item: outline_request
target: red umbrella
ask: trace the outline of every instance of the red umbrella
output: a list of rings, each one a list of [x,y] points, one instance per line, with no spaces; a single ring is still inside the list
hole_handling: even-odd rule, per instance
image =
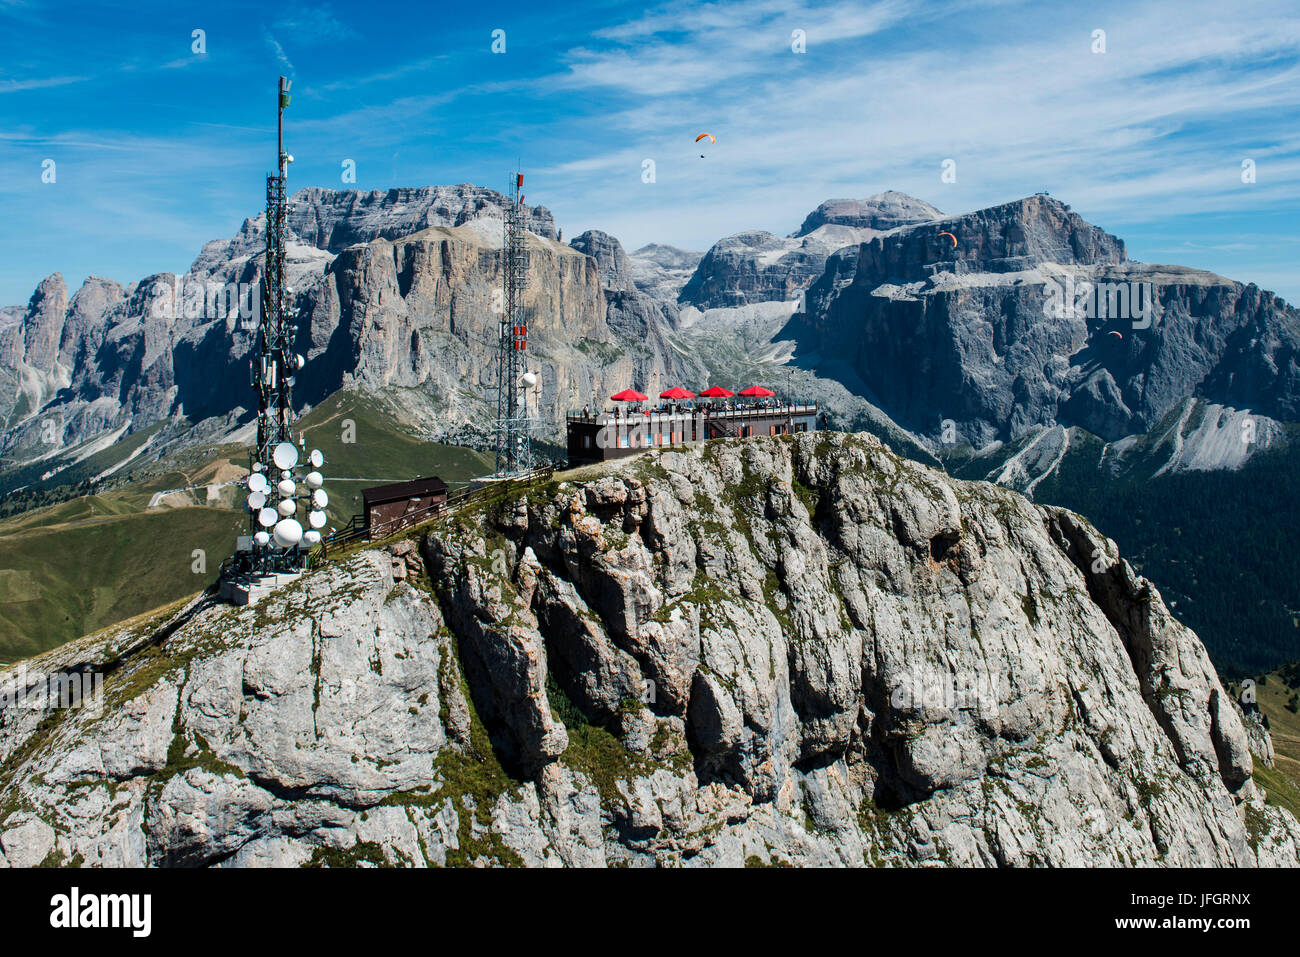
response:
[[[734,397],[734,393],[722,387],[713,387],[700,393],[701,397],[715,398],[724,397]]]
[[[612,401],[628,402],[643,401],[647,400],[647,396],[632,389],[627,389],[611,396]]]
[[[775,393],[765,388],[758,386],[752,386],[740,392],[740,396],[749,397],[774,397]]]
[[[695,393],[680,387],[674,387],[661,393],[659,397],[662,398],[678,400],[682,399],[695,398]]]

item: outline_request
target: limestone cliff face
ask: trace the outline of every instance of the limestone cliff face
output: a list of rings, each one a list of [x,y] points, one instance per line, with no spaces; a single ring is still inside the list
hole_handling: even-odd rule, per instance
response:
[[[910,432],[938,440],[943,419],[954,421],[960,441],[979,447],[996,440],[1013,439],[1047,425],[1079,426],[1109,441],[1147,431],[1180,402],[1191,396],[1290,422],[1300,413],[1300,314],[1268,292],[1199,270],[1129,262],[1122,241],[1091,225],[1053,198],[1039,195],[978,212],[899,229],[833,255],[807,294],[807,317],[798,324],[799,350],[831,368],[845,363],[864,384],[867,396]],[[1051,288],[1072,289],[1085,283],[1151,289],[1154,313],[1145,324],[1136,315],[1088,315],[1084,309],[1054,310]]]
[[[493,191],[465,186],[368,193],[306,189],[291,197],[287,270],[292,300],[300,319],[296,345],[308,362],[295,383],[295,402],[312,406],[345,384],[372,390],[418,390],[406,404],[423,425],[446,431],[480,419],[492,401],[501,269],[501,196]],[[11,425],[0,438],[0,449],[13,461],[31,460],[115,429],[135,430],[174,416],[220,420],[249,406],[248,356],[256,337],[255,299],[259,308],[265,216],[258,216],[230,240],[208,243],[186,275],[159,274],[127,287],[92,276],[71,299],[59,275],[44,280],[26,308],[0,313],[0,351],[9,369],[0,376],[0,402],[9,407]],[[632,323],[617,306],[614,325],[607,321],[607,297],[643,297],[634,291],[604,290],[596,260],[556,241],[553,221],[543,208],[528,209],[530,270],[524,302],[530,318],[530,353],[543,377],[539,415],[553,435],[564,412],[631,385],[657,391],[670,385],[664,347],[625,339],[618,330]],[[216,292],[230,284],[240,285],[244,316]]]
[[[325,567],[249,609],[203,607],[170,629],[141,624],[81,640],[29,663],[29,671],[83,667],[108,671],[103,712],[0,709],[0,859],[12,865],[75,860],[83,864],[518,863],[538,865],[795,863],[861,865],[1298,865],[1300,824],[1255,792],[1248,734],[1195,636],[1171,617],[1157,593],[1082,519],[986,484],[959,482],[890,454],[871,437],[814,433],[791,438],[720,441],[563,474],[546,487],[507,491],[430,525],[423,538]]]
[[[846,246],[857,246],[900,226],[935,220],[942,214],[927,203],[901,193],[891,191],[862,200],[831,200],[822,204],[806,218],[801,228],[788,238],[757,230],[738,233],[720,240],[702,257],[691,277],[679,293],[680,301],[703,310],[791,299],[823,273],[831,252]]]

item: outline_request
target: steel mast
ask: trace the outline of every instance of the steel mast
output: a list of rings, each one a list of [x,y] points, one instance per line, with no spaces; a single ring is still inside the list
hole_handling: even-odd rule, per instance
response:
[[[497,411],[495,453],[496,476],[506,476],[530,470],[534,464],[531,440],[532,423],[526,403],[527,318],[523,303],[527,281],[528,263],[521,193],[523,175],[517,171],[511,179],[504,219],[502,312],[499,324],[497,367]]]
[[[252,380],[258,396],[257,443],[253,454],[252,471],[262,472],[273,485],[280,470],[274,463],[273,452],[278,445],[293,442],[290,428],[292,377],[301,366],[301,361],[293,352],[294,329],[286,289],[285,262],[287,234],[287,170],[294,157],[285,152],[283,140],[283,112],[289,104],[291,81],[281,75],[277,93],[277,172],[266,177],[266,244],[262,285],[262,305],[258,344],[252,362]],[[253,544],[252,559],[254,571],[287,570],[301,566],[301,557],[296,549],[286,551],[269,544]],[[253,534],[263,529],[255,512],[250,518]]]

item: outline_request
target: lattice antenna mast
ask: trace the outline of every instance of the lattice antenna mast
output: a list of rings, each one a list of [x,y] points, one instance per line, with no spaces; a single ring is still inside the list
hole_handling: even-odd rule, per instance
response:
[[[266,241],[259,336],[252,358],[251,378],[258,397],[257,439],[249,471],[265,477],[265,494],[272,500],[281,495],[281,507],[295,499],[297,491],[277,491],[280,482],[296,478],[289,471],[296,463],[277,462],[276,449],[293,443],[291,428],[293,375],[303,366],[303,360],[293,352],[294,326],[286,288],[287,198],[287,171],[294,158],[284,150],[283,114],[290,101],[291,81],[281,75],[277,93],[277,173],[267,176]],[[251,571],[291,570],[300,567],[305,554],[296,546],[287,547],[272,540],[269,508],[253,509],[250,518],[254,541],[250,558]],[[274,514],[287,518],[294,513],[284,509]]]
[[[289,102],[290,81],[281,76],[277,98],[277,174],[267,176],[266,244],[259,343],[254,359],[253,378],[259,399],[256,459],[264,464],[270,463],[272,447],[281,442],[290,441],[291,378],[298,369],[292,341],[293,331],[286,294],[285,271],[285,254],[287,231],[287,207],[286,194],[287,168],[294,158],[285,152],[283,141],[283,113]]]
[[[527,283],[528,259],[525,235],[522,189],[523,175],[516,171],[511,180],[504,219],[502,313],[500,317],[497,369],[496,475],[507,475],[532,469],[534,463],[531,442],[532,423],[526,404],[527,319],[523,303]]]

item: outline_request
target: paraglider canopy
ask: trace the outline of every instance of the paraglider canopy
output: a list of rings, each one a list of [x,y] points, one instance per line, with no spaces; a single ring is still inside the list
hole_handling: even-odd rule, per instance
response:
[[[697,143],[704,138],[708,138],[710,142],[716,144],[716,137],[710,133],[705,132],[698,135],[695,141]]]
[[[659,397],[662,398],[678,400],[691,398],[695,398],[695,393],[680,387],[674,387],[664,392],[660,393]]]
[[[747,397],[774,397],[775,393],[765,388],[758,386],[752,386],[738,393],[742,396]]]
[[[734,397],[734,393],[722,387],[713,387],[698,394],[702,397],[714,398],[727,397]]]
[[[644,401],[649,397],[632,389],[627,389],[611,396],[611,400],[623,402]]]

